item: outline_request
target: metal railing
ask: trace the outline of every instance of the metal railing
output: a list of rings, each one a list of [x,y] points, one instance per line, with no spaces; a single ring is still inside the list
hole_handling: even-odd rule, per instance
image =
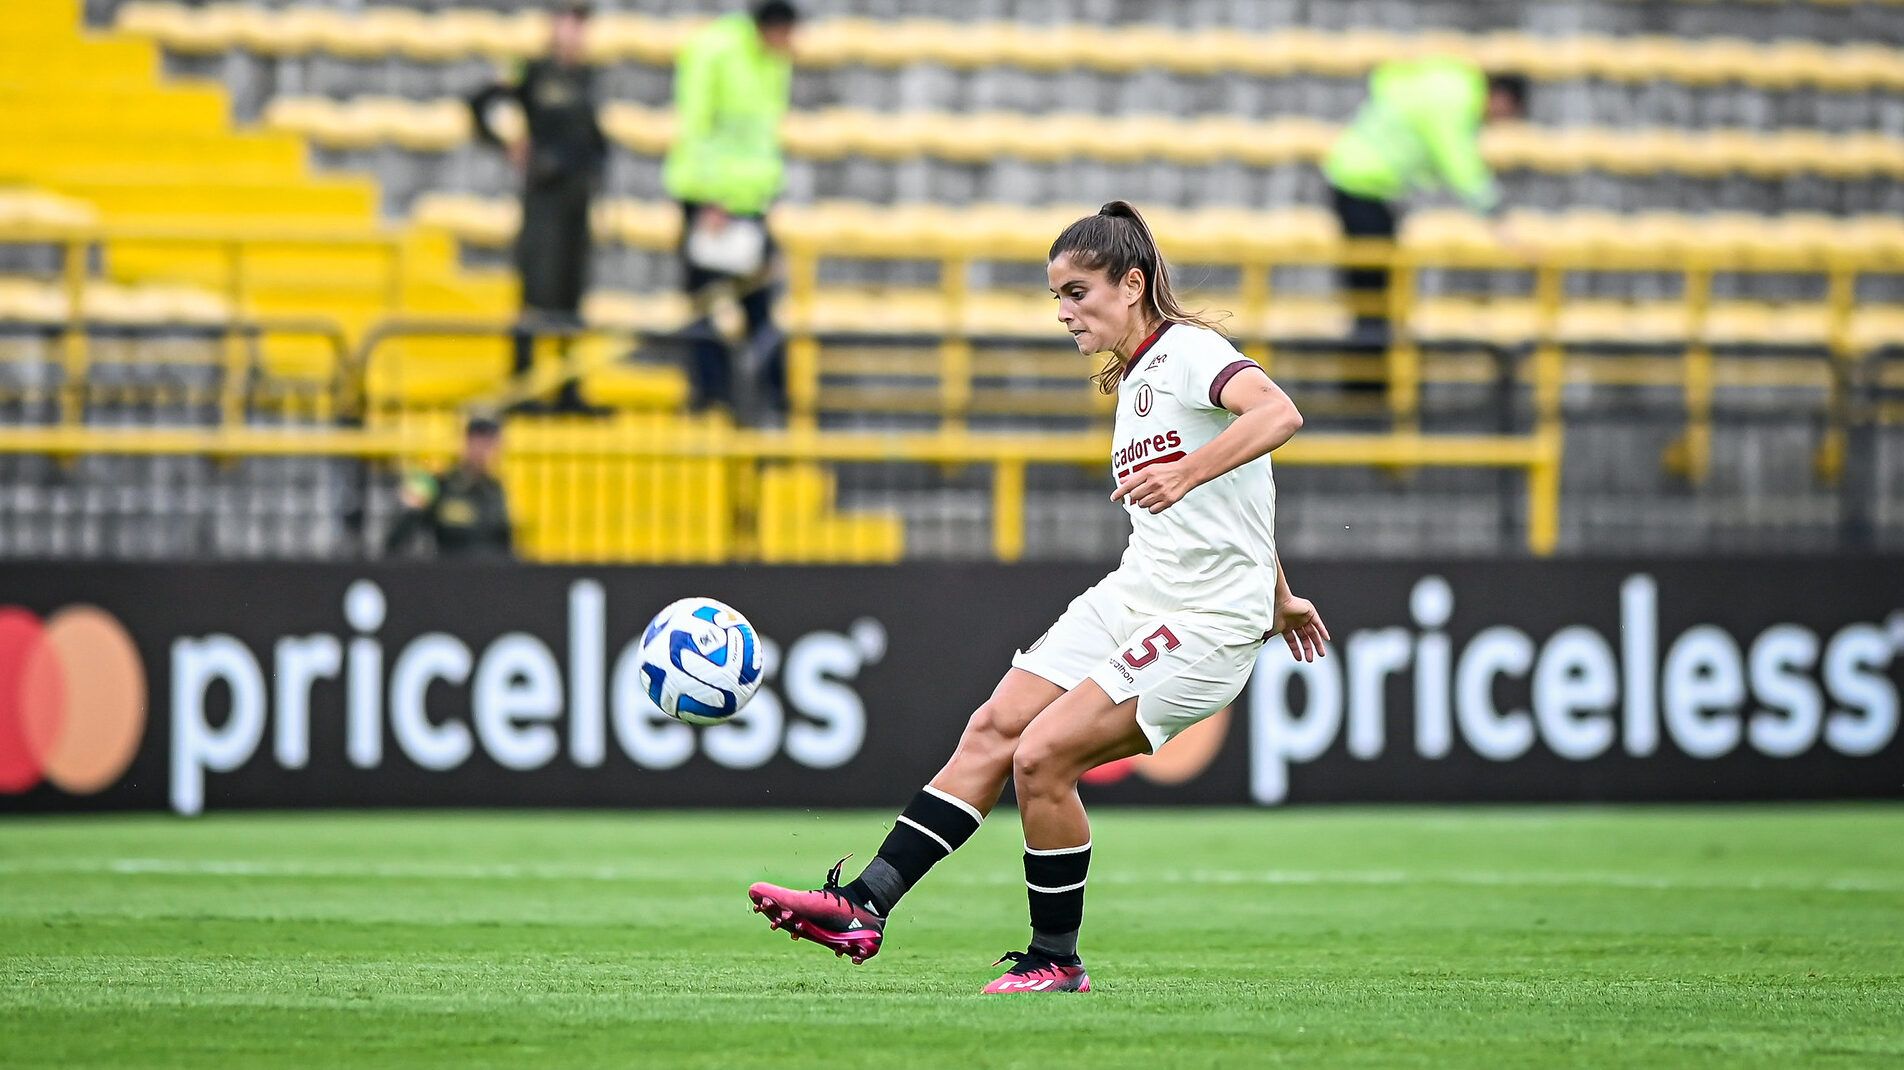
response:
[[[1284,267],[1384,266],[1393,273],[1385,310],[1394,340],[1378,357],[1392,433],[1367,435],[1304,434],[1277,454],[1281,464],[1521,469],[1527,476],[1525,535],[1532,553],[1551,553],[1558,536],[1561,399],[1570,359],[1596,345],[1563,332],[1569,276],[1585,271],[1661,272],[1676,277],[1686,337],[1652,344],[1671,353],[1686,420],[1674,463],[1696,481],[1709,465],[1717,361],[1725,349],[1705,333],[1718,274],[1801,273],[1824,279],[1822,357],[1831,374],[1819,471],[1829,479],[1844,463],[1846,428],[1875,410],[1851,400],[1868,369],[1852,328],[1863,274],[1904,271],[1904,258],[1893,252],[1768,254],[1689,249],[1674,253],[1606,248],[1517,262],[1488,249],[1425,250],[1372,242],[1302,243],[1207,238],[1172,246],[1180,261],[1236,268],[1235,308],[1255,324],[1279,297],[1271,283]],[[272,332],[321,334],[336,353],[335,415],[360,414],[366,370],[383,342],[396,337],[508,337],[522,328],[505,320],[386,321],[346,350],[344,335],[331,324],[243,319],[247,259],[263,246],[369,247],[384,259],[387,304],[398,309],[407,272],[399,239],[389,235],[230,234],[115,227],[6,232],[0,239],[63,244],[69,319],[62,327],[64,426],[0,428],[0,453],[190,454],[231,457],[305,454],[395,461],[444,456],[453,448],[453,432],[327,428],[290,434],[245,428],[241,367],[256,368],[258,338]],[[613,430],[563,437],[513,436],[509,450],[537,487],[572,485],[587,466],[597,500],[637,481],[643,468],[685,459],[711,462],[726,474],[729,495],[715,505],[733,539],[721,552],[730,559],[769,559],[762,508],[782,489],[786,501],[808,502],[817,493],[811,480],[788,489],[763,475],[825,464],[878,462],[990,467],[992,553],[1007,561],[1023,554],[1027,467],[1044,463],[1101,467],[1105,453],[1100,435],[973,434],[965,426],[966,405],[973,394],[973,338],[958,328],[971,265],[978,259],[1037,260],[1043,253],[1027,240],[1002,249],[936,249],[948,331],[934,339],[943,418],[936,433],[903,435],[819,431],[816,413],[823,340],[813,331],[796,332],[788,347],[792,426],[786,433],[721,429],[658,433]],[[93,247],[120,240],[220,249],[231,316],[221,329],[227,350],[222,429],[105,431],[79,425],[88,331],[82,299]],[[1421,303],[1415,280],[1427,268],[1527,272],[1534,315],[1518,376],[1530,390],[1534,422],[1527,433],[1445,436],[1420,431],[1426,340],[1414,327]],[[801,323],[818,293],[821,258],[899,255],[876,241],[835,247],[795,239],[787,244],[792,321]],[[590,369],[567,359],[519,383],[499,381],[486,399],[501,405]],[[1240,338],[1244,351],[1271,371],[1304,345],[1333,340],[1256,334]],[[654,553],[600,534],[542,545],[546,557],[572,556],[577,547],[632,559],[653,559]],[[552,493],[536,507],[555,526],[563,501]],[[797,559],[833,559],[809,546]],[[847,547],[844,558],[872,551]]]
[[[1431,381],[1423,350],[1441,339],[1416,328],[1422,304],[1417,282],[1426,270],[1526,273],[1533,315],[1515,349],[1526,358],[1514,378],[1531,389],[1536,428],[1545,433],[1561,418],[1561,390],[1571,367],[1594,358],[1638,352],[1666,354],[1676,361],[1669,373],[1683,405],[1684,430],[1662,460],[1669,469],[1699,483],[1710,468],[1713,409],[1721,355],[1751,358],[1763,351],[1812,355],[1822,362],[1828,384],[1823,408],[1827,432],[1816,458],[1820,478],[1833,481],[1841,469],[1856,385],[1869,376],[1870,349],[1855,344],[1852,325],[1860,304],[1858,282],[1864,275],[1904,273],[1904,249],[1833,251],[1797,248],[1781,253],[1736,248],[1622,249],[1616,246],[1548,250],[1523,260],[1495,247],[1423,247],[1364,240],[1318,243],[1243,235],[1170,244],[1177,262],[1234,269],[1240,284],[1231,293],[1199,294],[1200,298],[1238,313],[1241,329],[1231,331],[1245,353],[1277,376],[1281,357],[1299,351],[1349,347],[1341,335],[1276,335],[1256,329],[1279,297],[1271,282],[1285,268],[1384,268],[1391,276],[1384,307],[1376,309],[1393,329],[1378,358],[1387,414],[1398,434],[1420,428],[1424,384]],[[975,345],[981,337],[961,329],[975,262],[1041,260],[1043,250],[1024,243],[988,249],[956,240],[941,248],[896,250],[873,234],[844,245],[795,239],[786,243],[791,322],[810,322],[820,293],[821,262],[831,258],[936,260],[946,330],[934,340],[940,416],[951,427],[961,426],[971,413]],[[1715,340],[1708,331],[1716,276],[1786,274],[1822,277],[1824,296],[1802,306],[1823,312],[1825,327],[1815,344]],[[1640,341],[1617,335],[1587,336],[1565,330],[1569,279],[1591,273],[1657,274],[1677,279],[1675,302],[1685,329],[1677,338]],[[795,331],[788,349],[788,389],[795,426],[816,426],[821,406],[826,336],[816,330]],[[1631,384],[1660,385],[1658,373],[1637,374],[1608,360],[1588,373]]]
[[[505,468],[514,463],[519,505],[528,507],[534,523],[574,526],[564,537],[528,544],[547,560],[581,557],[574,547],[601,547],[608,558],[646,560],[709,557],[695,552],[646,554],[611,533],[582,530],[591,523],[625,523],[628,514],[610,497],[643,485],[655,465],[711,461],[713,466],[687,473],[672,493],[635,495],[650,522],[692,518],[718,526],[728,551],[720,559],[856,560],[886,556],[891,543],[882,535],[878,555],[850,546],[778,553],[763,549],[763,541],[803,537],[799,531],[773,529],[778,525],[836,519],[835,514],[788,507],[762,520],[762,493],[739,490],[780,466],[840,463],[974,465],[990,468],[992,552],[999,561],[1018,561],[1025,548],[1026,469],[1033,464],[1103,468],[1108,458],[1101,434],[993,435],[948,431],[919,434],[751,430],[659,420],[636,424],[569,425],[507,436]],[[342,428],[283,430],[238,427],[117,429],[59,426],[0,428],[0,453],[50,455],[185,455],[223,458],[313,456],[429,464],[454,455],[457,443],[454,421],[442,419],[384,429]],[[1559,533],[1561,439],[1556,430],[1526,436],[1302,435],[1275,453],[1281,465],[1421,467],[1448,466],[1518,469],[1527,475],[1525,531],[1530,553],[1551,554]],[[709,497],[705,482],[719,479],[728,489]],[[590,501],[566,500],[564,494],[577,487]],[[712,508],[723,516],[698,515]]]

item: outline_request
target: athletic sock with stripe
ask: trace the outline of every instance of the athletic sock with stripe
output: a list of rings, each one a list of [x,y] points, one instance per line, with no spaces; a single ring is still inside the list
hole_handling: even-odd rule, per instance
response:
[[[1024,862],[1033,935],[1028,949],[1061,964],[1070,965],[1078,963],[1077,945],[1083,910],[1084,895],[1092,845],[1087,841],[1083,846],[1043,850],[1026,847]]]
[[[964,844],[979,827],[984,815],[966,801],[928,785],[919,792],[898,817],[874,859],[856,879],[841,889],[851,900],[867,905],[882,917],[936,864]]]

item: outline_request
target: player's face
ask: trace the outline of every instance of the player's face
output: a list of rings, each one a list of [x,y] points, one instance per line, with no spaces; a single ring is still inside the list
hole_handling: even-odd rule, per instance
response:
[[[1137,324],[1136,310],[1143,293],[1143,275],[1134,268],[1121,280],[1113,280],[1105,272],[1076,265],[1071,253],[1062,253],[1048,264],[1048,283],[1058,302],[1058,319],[1072,335],[1081,353],[1089,354],[1112,350],[1123,352]]]

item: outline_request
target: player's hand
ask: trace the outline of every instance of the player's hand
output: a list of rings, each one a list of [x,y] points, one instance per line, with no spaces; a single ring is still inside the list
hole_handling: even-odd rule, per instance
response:
[[[1291,595],[1276,606],[1275,631],[1283,636],[1295,660],[1309,662],[1326,655],[1325,642],[1330,639],[1329,633],[1317,610],[1309,600]]]
[[[1147,509],[1151,514],[1160,513],[1180,500],[1199,484],[1184,460],[1152,465],[1132,474],[1120,483],[1112,495],[1112,500]]]

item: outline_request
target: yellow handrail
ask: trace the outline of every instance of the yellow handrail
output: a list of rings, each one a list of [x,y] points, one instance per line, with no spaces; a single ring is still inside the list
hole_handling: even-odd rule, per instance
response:
[[[898,462],[994,465],[994,551],[1001,560],[1015,560],[1023,553],[1024,467],[1030,464],[1102,465],[1107,461],[1106,442],[1100,433],[980,435],[956,430],[933,433],[893,433],[738,430],[715,426],[684,432],[608,426],[588,434],[512,437],[506,448],[512,456],[555,461],[601,459],[707,459],[743,462]],[[457,448],[454,425],[440,421],[426,428],[395,429],[321,428],[286,430],[251,428],[103,428],[56,426],[0,428],[0,454],[81,455],[321,456],[391,459],[445,456]],[[1528,547],[1534,554],[1551,554],[1557,542],[1561,437],[1556,427],[1528,436],[1351,435],[1313,434],[1299,436],[1274,454],[1278,464],[1324,466],[1452,466],[1517,468],[1528,472]]]
[[[331,404],[347,412],[361,392],[362,372],[349,366],[342,329],[333,323],[309,318],[259,317],[246,315],[245,260],[259,246],[367,249],[380,253],[385,265],[383,283],[385,312],[393,316],[401,310],[406,271],[400,235],[383,229],[294,228],[250,225],[210,226],[197,223],[159,224],[63,224],[24,222],[0,227],[0,239],[16,243],[38,243],[61,246],[63,262],[60,281],[66,308],[60,343],[63,368],[62,420],[76,424],[81,416],[85,374],[90,362],[85,293],[93,247],[117,242],[217,250],[222,262],[220,293],[224,301],[223,321],[194,325],[222,328],[228,372],[247,370],[251,356],[242,343],[246,333],[318,336],[333,345],[339,360]],[[228,374],[221,406],[228,421],[242,418],[242,374]]]

